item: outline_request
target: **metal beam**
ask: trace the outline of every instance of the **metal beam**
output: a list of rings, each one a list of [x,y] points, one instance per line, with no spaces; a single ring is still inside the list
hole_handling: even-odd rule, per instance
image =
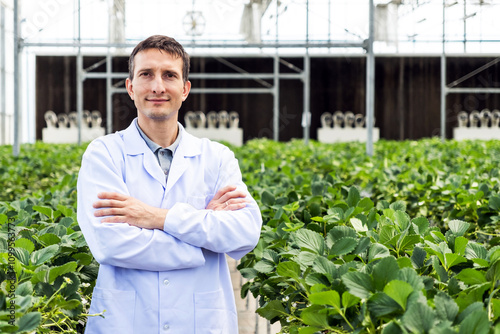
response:
[[[0,143],[1,145],[5,145],[7,140],[6,131],[6,78],[6,56],[5,49],[6,51],[5,34],[5,9],[4,5],[0,1],[0,90],[0,101],[1,129],[2,137]]]
[[[279,66],[280,62],[279,61],[279,56],[275,54],[274,59],[274,67],[273,65],[274,73],[274,80],[273,93],[272,91],[273,97],[273,140],[279,141],[279,88],[280,84],[279,71],[280,71]]]
[[[106,93],[106,134],[112,133],[113,117],[113,96],[112,87],[113,89],[112,82],[112,59],[109,53],[106,58],[107,59],[106,66],[106,75],[107,73],[106,82],[106,88],[107,86]],[[128,76],[128,74],[125,75]]]
[[[78,137],[78,145],[81,145],[82,141],[82,129],[83,107],[83,82],[85,79],[83,76],[84,71],[83,66],[83,56],[81,51],[81,47],[78,47],[78,50],[76,62],[76,86],[77,90],[76,94],[77,96],[76,107],[77,111]],[[78,0],[78,10],[77,12],[78,16],[77,20],[78,38],[78,42],[82,41],[81,40],[81,20],[80,22],[81,14],[81,6],[80,0]]]
[[[260,50],[267,48],[271,49],[280,48],[359,48],[367,47],[365,43],[341,41],[337,42],[319,41],[306,43],[298,41],[297,43],[277,43],[243,44],[213,43],[198,43],[186,42],[179,40],[185,49],[191,48],[224,49],[250,49],[254,48]],[[49,47],[100,48],[115,48],[122,49],[135,47],[137,43],[99,43],[77,42],[62,42],[58,43],[54,42],[23,42],[22,47]]]
[[[374,90],[375,80],[375,63],[373,46],[374,38],[374,4],[373,0],[369,0],[369,35],[367,44],[366,67],[366,119],[367,123],[366,126],[367,130],[366,153],[369,156],[373,156],[373,148],[374,106],[375,94]]]
[[[481,88],[446,88],[445,86],[445,92],[449,94],[450,93],[475,93],[473,94],[482,93],[500,93],[500,88],[489,88],[485,87]]]
[[[446,138],[446,97],[447,93],[446,84],[446,57],[445,52],[446,54],[445,45],[445,18],[446,0],[443,0],[442,15],[442,51],[440,64],[441,68],[441,78],[440,111],[440,125],[441,123],[440,130],[441,139],[443,142]]]
[[[303,85],[303,110],[302,121],[304,141],[306,145],[309,143],[310,135],[311,112],[310,109],[310,59],[307,51],[304,57],[304,62],[303,79],[302,77]]]
[[[247,93],[260,94],[273,94],[275,88],[191,88],[190,93],[214,94],[243,94]]]
[[[20,147],[21,137],[20,130],[21,106],[21,102],[20,93],[21,89],[20,84],[21,73],[20,62],[20,53],[22,47],[20,41],[19,7],[18,0],[14,0],[14,9],[13,13],[14,19],[14,85],[14,132],[13,155],[17,157],[20,153]]]

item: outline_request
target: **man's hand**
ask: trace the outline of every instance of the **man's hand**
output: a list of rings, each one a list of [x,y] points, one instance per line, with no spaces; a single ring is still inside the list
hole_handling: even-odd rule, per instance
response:
[[[246,193],[242,191],[236,190],[237,186],[227,186],[220,189],[209,203],[206,208],[211,210],[218,211],[224,210],[228,211],[232,211],[244,208],[248,201],[244,198],[246,197]]]
[[[94,213],[94,217],[106,217],[101,220],[101,223],[127,223],[130,225],[148,229],[158,229],[163,230],[165,220],[168,210],[154,207],[146,204],[139,200],[129,196],[114,192],[103,192],[98,194],[99,201],[94,202],[93,207],[97,209]],[[219,190],[207,206],[206,209],[217,211],[225,210],[226,211],[234,211],[245,207],[247,202],[245,192],[236,190],[236,186],[227,186]]]
[[[139,200],[132,197],[114,192],[103,192],[98,194],[98,196],[101,200],[94,203],[93,207],[99,210],[94,211],[94,216],[99,217],[106,217],[101,220],[101,223],[125,223],[142,228],[151,229],[158,229],[163,230],[165,218],[168,210],[154,207],[146,204]]]

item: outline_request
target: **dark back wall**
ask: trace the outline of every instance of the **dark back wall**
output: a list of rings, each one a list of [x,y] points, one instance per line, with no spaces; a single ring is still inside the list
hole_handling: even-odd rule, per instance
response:
[[[440,57],[377,57],[375,76],[375,119],[382,138],[400,140],[438,136],[440,131]],[[365,114],[365,57],[349,57],[337,57],[311,58],[311,138],[316,139],[322,112],[348,111]],[[273,99],[271,94],[196,94],[192,93],[180,109],[179,120],[184,124],[183,117],[187,110],[216,111],[223,110],[239,112],[245,140],[264,137],[273,138]],[[41,139],[41,129],[46,126],[43,115],[48,109],[60,113],[76,110],[76,58],[72,56],[38,56],[36,68],[36,95],[37,139]],[[303,83],[297,79],[280,79],[279,139],[283,141],[304,137],[301,125],[303,104]],[[449,94],[447,98],[446,116],[447,138],[452,138],[452,128],[457,125],[456,116],[462,110],[500,109],[500,94]],[[84,82],[84,109],[101,111],[105,122],[106,99],[104,79],[89,79]],[[458,79],[492,60],[494,58],[447,57],[447,84]],[[135,107],[127,94],[115,94],[113,98],[113,131],[124,129],[136,115]],[[455,87],[500,87],[500,64],[496,64]],[[266,83],[249,80],[224,80],[192,79],[192,87],[221,88],[265,87]],[[226,60],[250,73],[273,73],[273,58],[234,58]],[[235,73],[226,64],[213,57],[202,58],[193,57],[191,63],[191,73]],[[113,71],[127,72],[127,57],[113,58]],[[285,58],[288,63],[303,69],[303,58]],[[103,58],[85,56],[84,67],[89,67]],[[280,73],[295,73],[288,66],[280,65]],[[105,72],[105,64],[93,71]],[[273,80],[265,80],[268,85],[273,85]]]

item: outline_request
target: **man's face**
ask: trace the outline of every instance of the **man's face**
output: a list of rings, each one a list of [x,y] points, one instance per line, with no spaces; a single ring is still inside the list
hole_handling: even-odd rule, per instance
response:
[[[133,80],[127,79],[126,82],[127,91],[137,107],[139,120],[144,117],[155,120],[165,120],[173,117],[177,120],[178,111],[188,95],[190,90],[191,85],[189,81],[184,82],[182,75],[183,63],[182,58],[173,56],[166,52],[155,49],[146,49],[136,54],[134,58],[134,75]]]

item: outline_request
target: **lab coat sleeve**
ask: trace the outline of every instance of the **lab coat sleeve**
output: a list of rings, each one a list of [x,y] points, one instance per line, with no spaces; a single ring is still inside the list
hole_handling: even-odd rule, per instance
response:
[[[99,263],[124,268],[154,271],[164,271],[176,269],[191,268],[204,265],[205,261],[202,251],[199,247],[188,244],[161,230],[152,230],[139,228],[125,223],[101,223],[101,217],[94,217],[93,203],[98,200],[97,194],[104,191],[109,191],[130,195],[123,178],[121,169],[114,161],[107,146],[102,141],[95,141],[89,145],[83,157],[77,185],[78,205],[77,214],[79,224],[92,253]]]
[[[170,234],[189,244],[218,253],[226,253],[234,259],[239,259],[254,248],[259,240],[262,222],[261,214],[257,204],[248,191],[243,181],[237,160],[229,149],[224,146],[216,184],[215,192],[227,185],[233,185],[247,193],[246,199],[250,200],[245,208],[233,211],[198,210],[186,203],[176,203],[169,211],[165,219],[164,230]]]

